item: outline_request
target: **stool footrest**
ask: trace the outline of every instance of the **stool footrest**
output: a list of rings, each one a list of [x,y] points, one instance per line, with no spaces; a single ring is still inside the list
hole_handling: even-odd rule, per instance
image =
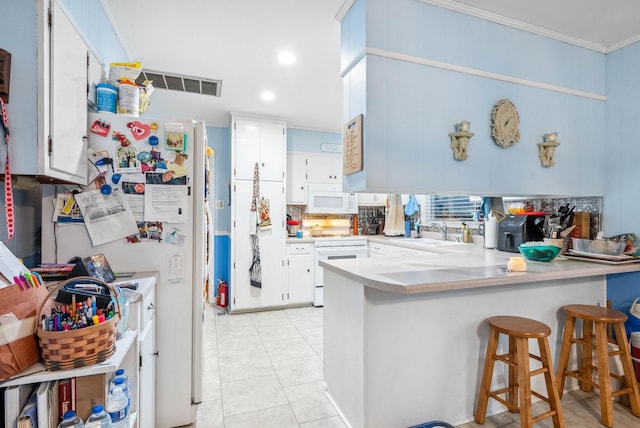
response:
[[[535,423],[543,419],[548,418],[556,414],[558,412],[555,410],[550,410],[533,417],[532,418],[532,422]]]

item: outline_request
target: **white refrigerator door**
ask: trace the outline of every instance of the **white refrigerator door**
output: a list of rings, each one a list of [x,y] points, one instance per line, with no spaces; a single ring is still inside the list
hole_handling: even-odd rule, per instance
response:
[[[200,164],[195,161],[203,156],[202,142],[197,138],[193,120],[178,120],[166,121],[118,116],[107,113],[90,113],[89,127],[98,119],[111,125],[111,133],[116,130],[127,136],[129,141],[137,147],[138,153],[159,150],[169,159],[171,154],[167,147],[164,129],[167,122],[179,122],[183,124],[187,144],[185,152],[188,156],[184,163],[189,178],[187,203],[184,223],[163,223],[163,242],[125,243],[124,239],[93,247],[83,224],[56,224],[51,235],[43,236],[43,240],[55,243],[55,260],[43,254],[43,260],[65,262],[75,256],[86,256],[103,253],[115,271],[156,271],[160,273],[160,279],[156,287],[157,305],[157,330],[156,338],[158,354],[156,368],[156,428],[165,428],[192,424],[194,393],[193,381],[201,382],[201,353],[202,347],[201,332],[194,333],[194,320],[202,320],[202,304],[196,303],[201,294],[203,277],[200,271],[204,254],[197,240],[202,239],[203,233],[196,233],[203,217],[203,171]],[[129,129],[137,122],[159,129],[156,133],[159,141],[156,146],[149,145],[148,137],[136,140]],[[110,136],[100,137],[89,131],[89,144],[95,151],[106,150],[112,153],[120,143]],[[144,180],[141,174],[123,173],[119,185],[126,181]],[[200,357],[200,368],[194,369],[194,353]],[[113,170],[108,166],[106,181],[110,183]],[[50,218],[52,212],[48,214],[43,209],[43,218]],[[45,200],[42,207],[50,206],[51,200]],[[173,232],[178,239],[168,239]]]

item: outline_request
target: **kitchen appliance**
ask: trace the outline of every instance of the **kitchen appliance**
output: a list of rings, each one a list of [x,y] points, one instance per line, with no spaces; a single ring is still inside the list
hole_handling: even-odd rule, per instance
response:
[[[497,249],[500,251],[519,252],[519,245],[526,242],[535,241],[543,241],[544,235],[541,229],[534,224],[536,219],[545,217],[544,212],[531,212],[533,213],[511,214],[507,215],[503,220],[498,223],[498,240]]]
[[[316,238],[314,248],[314,293],[313,306],[323,306],[323,288],[324,284],[323,273],[324,269],[319,266],[319,261],[324,260],[351,259],[360,258],[364,258],[368,256],[367,238],[354,236],[352,237],[330,237]]]
[[[343,193],[340,185],[312,183],[308,185],[308,195],[306,213],[313,214],[357,214],[358,210],[358,203],[357,194],[353,193]]]
[[[157,328],[156,333],[156,427],[169,427],[187,425],[193,422],[193,404],[202,400],[204,297],[207,282],[213,288],[212,274],[213,248],[212,241],[213,215],[209,208],[208,193],[213,187],[209,177],[215,176],[208,169],[206,128],[204,123],[186,119],[166,121],[119,116],[106,112],[89,114],[89,157],[94,161],[88,163],[89,170],[98,170],[104,174],[104,184],[123,192],[138,222],[138,229],[147,232],[132,242],[123,238],[94,247],[83,224],[55,223],[56,261],[65,262],[75,256],[83,257],[98,253],[104,254],[115,271],[158,271],[160,279],[156,287]],[[154,215],[160,215],[164,209],[182,210],[182,222],[155,222]],[[182,194],[182,199],[173,201],[158,192],[176,192]],[[166,179],[152,194],[151,177]],[[94,164],[104,155],[114,160],[103,167]],[[176,133],[183,134],[182,143],[172,138]],[[50,200],[43,204],[44,209],[53,210]],[[53,213],[44,211],[43,218],[51,218]],[[175,180],[171,178],[182,174],[186,175]],[[147,223],[146,230],[142,219],[155,224]]]

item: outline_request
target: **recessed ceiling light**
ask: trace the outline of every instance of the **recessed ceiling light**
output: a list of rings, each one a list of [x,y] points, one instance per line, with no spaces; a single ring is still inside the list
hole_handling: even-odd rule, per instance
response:
[[[261,98],[266,101],[271,101],[275,99],[275,95],[274,93],[269,91],[266,91],[261,94]]]
[[[281,64],[285,65],[289,65],[295,63],[296,59],[295,55],[290,51],[281,51],[278,56],[278,60]]]

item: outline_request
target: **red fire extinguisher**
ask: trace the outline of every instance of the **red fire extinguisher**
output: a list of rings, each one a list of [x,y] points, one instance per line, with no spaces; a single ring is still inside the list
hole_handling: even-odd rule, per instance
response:
[[[227,305],[228,286],[225,280],[220,279],[218,280],[217,291],[216,304],[221,307],[226,307]]]

